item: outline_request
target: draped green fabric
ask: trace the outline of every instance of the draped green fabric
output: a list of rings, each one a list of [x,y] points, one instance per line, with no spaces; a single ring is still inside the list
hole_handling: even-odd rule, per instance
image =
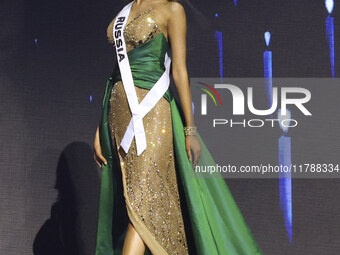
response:
[[[251,255],[262,254],[235,201],[221,174],[215,173],[209,178],[204,178],[193,170],[185,149],[185,138],[183,130],[183,120],[180,107],[174,99],[170,89],[163,95],[170,103],[172,118],[174,145],[174,152],[176,164],[176,171],[179,181],[179,190],[190,254],[209,255]],[[101,173],[101,182],[96,249],[95,255],[114,255],[121,254],[129,220],[127,214],[123,194],[122,177],[116,149],[111,140],[108,123],[109,101],[111,90],[116,81],[121,80],[118,65],[107,82],[103,99],[103,109],[99,128],[102,153],[108,161],[108,166],[102,164]],[[129,59],[135,86],[150,89],[164,72],[164,55],[170,48],[164,34],[160,33],[152,39],[128,52]],[[215,166],[216,164],[199,134],[197,136],[201,143],[201,155],[198,163],[199,167],[210,166]],[[147,247],[145,254],[151,254]]]

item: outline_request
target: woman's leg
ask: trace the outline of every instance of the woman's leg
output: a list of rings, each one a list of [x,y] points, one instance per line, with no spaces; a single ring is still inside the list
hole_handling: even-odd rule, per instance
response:
[[[130,222],[128,225],[127,235],[126,233],[126,235],[123,248],[122,255],[143,255],[145,252],[145,246],[143,241],[138,234]]]

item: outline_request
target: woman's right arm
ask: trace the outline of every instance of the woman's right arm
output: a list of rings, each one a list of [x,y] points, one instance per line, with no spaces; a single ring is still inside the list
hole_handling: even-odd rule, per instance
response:
[[[99,130],[99,126],[97,126],[96,133],[95,132],[94,147],[94,159],[98,165],[100,167],[101,167],[101,163],[105,163],[103,164],[107,165],[107,161],[102,154],[102,152],[100,142]]]
[[[107,161],[103,155],[102,154],[101,146],[100,143],[99,126],[97,126],[97,127],[94,140],[94,159],[98,165],[100,167],[101,167],[101,163],[103,163],[106,165],[107,165]],[[107,30],[107,37],[109,42],[114,44],[113,33],[113,25],[116,18],[116,16],[111,22],[108,27]]]

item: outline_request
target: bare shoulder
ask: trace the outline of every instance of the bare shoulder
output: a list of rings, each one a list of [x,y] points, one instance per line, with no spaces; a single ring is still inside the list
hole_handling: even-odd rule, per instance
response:
[[[185,12],[183,5],[178,2],[174,1],[169,2],[167,3],[169,10],[170,10],[172,14],[179,14]]]
[[[179,3],[173,1],[161,0],[157,6],[157,18],[158,22],[161,26],[164,31],[167,31],[169,24],[169,22],[172,22],[172,20],[180,18],[181,12],[183,16],[184,10],[183,6]]]
[[[167,1],[166,7],[168,14],[168,18],[172,18],[172,19],[176,18],[185,17],[185,10],[183,6],[183,5],[178,2],[174,1],[168,2]]]
[[[113,31],[112,32],[114,22],[116,18],[116,16],[109,24],[107,28],[107,35],[110,39],[112,37]]]

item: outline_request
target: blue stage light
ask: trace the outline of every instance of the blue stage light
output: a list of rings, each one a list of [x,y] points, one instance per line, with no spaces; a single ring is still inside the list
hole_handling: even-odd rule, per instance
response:
[[[325,0],[325,5],[328,12],[330,14],[332,13],[334,6],[334,0]]]
[[[277,115],[278,120],[279,118],[279,126],[282,131],[286,134],[288,131],[290,125],[291,115],[291,111],[288,109],[286,109],[286,115],[282,115],[281,110],[282,109],[279,109]],[[283,126],[282,124],[284,120],[285,125]]]
[[[219,72],[221,80],[222,82],[223,78],[223,33],[220,31],[215,31],[215,38],[218,44],[218,48],[219,62]]]
[[[264,34],[265,41],[267,48],[269,46],[271,38],[271,33],[268,31],[267,30]]]
[[[279,184],[280,204],[280,208],[284,215],[285,225],[289,240],[291,244],[293,240],[293,225],[292,202],[292,179],[291,172],[287,171],[288,172],[279,172]],[[279,161],[279,165],[285,167],[290,167],[292,163],[291,152],[291,148],[292,138],[289,136],[287,136],[288,129],[290,125],[291,113],[288,108],[286,112],[286,116],[281,114],[281,109],[279,109],[277,117],[279,120],[279,125],[283,133],[278,139]],[[283,120],[286,123],[283,126]]]

